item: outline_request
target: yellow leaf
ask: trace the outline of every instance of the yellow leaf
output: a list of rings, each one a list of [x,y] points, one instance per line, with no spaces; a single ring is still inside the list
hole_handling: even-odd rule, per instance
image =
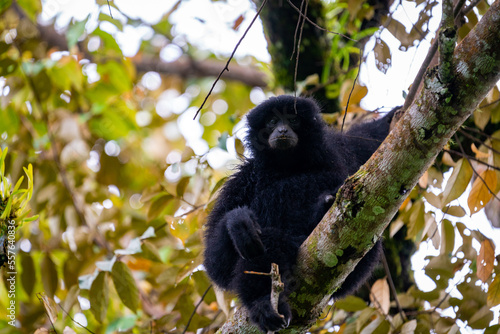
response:
[[[471,144],[471,149],[475,154],[476,158],[480,159],[483,158],[489,158],[490,154],[488,153],[482,152],[476,147],[474,143]]]
[[[481,246],[480,251],[477,257],[477,276],[481,281],[486,282],[490,276],[493,270],[495,257],[495,253],[494,246],[490,240],[486,239],[481,242]]]
[[[489,285],[487,297],[487,303],[488,307],[493,307],[499,304],[500,304],[500,275],[497,275],[491,284]]]
[[[418,183],[421,188],[426,189],[428,184],[428,179],[429,175],[427,171],[425,171],[425,172],[420,178]]]
[[[455,167],[457,163],[456,163],[448,152],[444,152],[442,158],[442,162],[447,165],[453,167]]]
[[[375,307],[384,315],[388,314],[390,306],[390,295],[389,286],[385,277],[377,280],[372,286],[370,296],[370,300]]]
[[[497,182],[496,172],[493,170],[484,170],[480,175],[474,182],[470,193],[468,199],[468,204],[471,214],[477,213],[479,211],[489,202],[493,195],[490,191],[490,189],[494,190],[496,188]]]
[[[467,159],[460,159],[457,163],[453,170],[452,174],[449,179],[444,190],[442,203],[443,207],[452,201],[460,197],[467,187],[470,181],[473,172],[470,164]]]

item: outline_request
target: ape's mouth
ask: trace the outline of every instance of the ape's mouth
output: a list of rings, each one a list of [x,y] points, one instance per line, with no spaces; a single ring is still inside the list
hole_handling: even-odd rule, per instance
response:
[[[275,137],[269,139],[269,144],[271,148],[280,150],[284,150],[292,148],[296,146],[298,141],[296,137],[284,135],[282,136]]]

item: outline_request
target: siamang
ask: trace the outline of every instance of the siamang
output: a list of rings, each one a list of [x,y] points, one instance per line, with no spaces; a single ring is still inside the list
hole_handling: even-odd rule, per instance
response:
[[[287,299],[293,285],[293,271],[299,247],[317,225],[332,204],[337,191],[348,176],[356,172],[369,158],[388,134],[394,111],[380,119],[354,126],[346,132],[340,133],[328,128],[321,118],[319,105],[312,99],[284,95],[271,98],[255,108],[247,115],[248,131],[245,144],[251,155],[226,182],[206,223],[204,265],[211,280],[220,288],[236,292],[241,302],[248,310],[252,321],[263,331],[276,331],[287,326],[292,318]],[[337,299],[353,292],[367,279],[378,260],[381,247],[379,242],[360,262],[333,297]],[[280,294],[277,314],[273,309],[270,299],[271,283],[269,276],[243,273],[247,271],[270,273],[271,263],[277,263],[286,290]]]

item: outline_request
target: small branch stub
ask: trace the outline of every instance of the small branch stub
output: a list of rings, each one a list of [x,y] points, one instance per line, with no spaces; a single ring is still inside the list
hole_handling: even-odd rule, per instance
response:
[[[278,306],[280,293],[284,291],[284,284],[281,280],[281,277],[279,273],[279,266],[275,263],[271,263],[271,270],[269,273],[265,273],[250,271],[245,271],[244,273],[248,274],[263,275],[271,277],[271,293],[270,298],[271,304],[274,310],[278,313]],[[268,330],[267,334],[273,334],[274,332]]]
[[[281,280],[281,278],[279,272],[279,267],[277,264],[273,263],[271,265],[271,270],[270,274],[272,282],[271,301],[272,306],[274,310],[278,313],[278,307],[279,297],[280,293],[284,291],[284,284]],[[266,334],[270,334],[275,333],[270,331]]]

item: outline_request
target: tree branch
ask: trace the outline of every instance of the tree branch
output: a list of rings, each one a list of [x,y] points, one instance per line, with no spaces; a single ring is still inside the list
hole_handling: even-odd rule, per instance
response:
[[[217,77],[225,65],[225,62],[211,59],[201,60],[195,60],[187,56],[183,56],[177,60],[172,62],[163,62],[156,56],[142,55],[131,58],[138,72],[142,72],[155,71],[164,75],[177,75],[184,78],[193,78]],[[235,63],[231,65],[230,71],[221,76],[224,79],[238,81],[250,86],[264,87],[267,86],[267,79],[266,74],[255,66],[243,66]],[[66,37],[55,30],[52,25],[46,25],[36,24],[35,26],[39,33],[38,39],[47,45],[47,49],[54,48],[63,51],[68,51],[68,45]],[[92,61],[93,57],[92,53],[88,52],[84,46],[84,43],[80,42],[78,44],[85,57]],[[20,17],[28,19],[23,11],[16,5],[12,6]]]
[[[438,77],[438,71],[432,69],[427,73],[423,90],[415,102],[402,117],[379,149],[357,173],[348,179],[339,191],[334,204],[325,217],[301,247],[298,260],[295,284],[298,288],[290,299],[293,312],[292,325],[279,333],[304,333],[314,322],[329,300],[333,292],[340,287],[344,280],[363,256],[375,244],[394,215],[422,174],[427,170],[443,147],[496,83],[500,80],[500,53],[491,50],[500,50],[500,1],[496,1],[466,38],[456,47],[450,62],[450,82],[442,83]],[[231,323],[221,329],[220,333],[253,333],[255,328],[241,319],[248,319],[240,309]],[[235,323],[236,318],[241,322]]]

